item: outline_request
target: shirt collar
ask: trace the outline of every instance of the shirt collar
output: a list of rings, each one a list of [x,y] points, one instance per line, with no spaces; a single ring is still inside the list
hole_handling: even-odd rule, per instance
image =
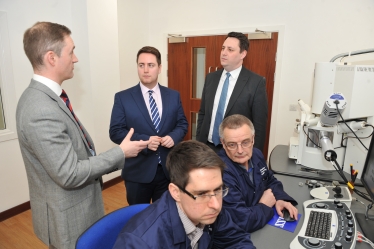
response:
[[[149,94],[148,92],[149,90],[153,90],[155,92],[153,93],[160,94],[160,89],[159,84],[155,84],[157,85],[152,89],[150,89],[145,86],[140,82],[140,85],[141,91],[143,95],[148,94]]]
[[[198,241],[202,235],[204,227],[204,225],[202,224],[198,224],[196,227],[193,223],[187,216],[178,204],[176,201],[176,203],[178,213],[184,227],[185,231],[187,235],[191,241],[191,248],[194,248],[194,246]],[[199,238],[195,239],[194,238],[200,233]]]
[[[34,80],[39,82],[45,85],[49,88],[58,96],[60,96],[62,92],[62,90],[61,85],[54,81],[50,79],[40,75],[34,74],[33,77]]]
[[[241,66],[236,69],[229,72],[231,74],[229,75],[234,78],[232,79],[237,79],[239,76],[240,72],[242,68],[242,66]],[[228,71],[227,71],[224,69],[222,74],[225,75],[226,75],[227,72],[228,74]]]

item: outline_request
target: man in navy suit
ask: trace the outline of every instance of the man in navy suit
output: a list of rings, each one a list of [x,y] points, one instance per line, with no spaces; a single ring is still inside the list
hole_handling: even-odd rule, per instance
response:
[[[265,145],[268,109],[265,78],[249,70],[242,66],[245,57],[249,46],[248,38],[244,34],[237,32],[230,32],[227,37],[222,46],[220,57],[221,64],[223,69],[214,72],[207,75],[205,81],[198,118],[196,137],[197,140],[207,144],[218,153],[222,146],[219,140],[219,136],[218,127],[224,118],[234,114],[240,114],[245,116],[252,121],[256,129],[255,142],[254,146],[262,151]],[[225,88],[226,79],[228,82],[227,88]],[[222,101],[222,110],[219,108]]]
[[[222,182],[222,175],[225,165],[215,152],[201,142],[190,140],[179,144],[169,153],[167,161],[167,167],[170,173],[171,182],[169,186],[169,190],[164,193],[160,199],[132,218],[125,226],[120,233],[113,249],[126,248],[138,248],[147,249],[156,248],[179,249],[236,248],[255,249],[250,239],[250,235],[233,222],[228,212],[222,206],[222,201],[230,190]]]
[[[255,129],[252,122],[243,115],[235,114],[224,119],[219,128],[219,132],[223,146],[218,154],[225,163],[227,167],[223,174],[223,182],[231,189],[223,202],[223,206],[230,214],[234,222],[244,230],[251,233],[265,226],[274,215],[273,206],[279,215],[283,217],[282,210],[287,209],[292,217],[297,219],[298,213],[296,208],[297,202],[283,190],[283,184],[275,178],[273,173],[267,166],[262,152],[258,149],[253,147],[255,136]]]
[[[132,140],[150,140],[148,147],[142,150],[137,157],[131,159],[127,159],[125,166],[122,171],[122,178],[124,179],[127,193],[127,200],[130,205],[141,203],[147,203],[156,201],[168,188],[170,181],[166,166],[166,158],[171,148],[175,145],[182,141],[187,132],[188,124],[183,109],[180,98],[180,94],[176,91],[169,89],[158,84],[158,76],[161,71],[161,54],[156,48],[147,46],[140,49],[137,54],[137,66],[140,83],[133,87],[123,91],[116,93],[111,117],[110,128],[110,138],[113,142],[118,144],[124,139],[131,128],[135,128],[136,132],[132,135]]]

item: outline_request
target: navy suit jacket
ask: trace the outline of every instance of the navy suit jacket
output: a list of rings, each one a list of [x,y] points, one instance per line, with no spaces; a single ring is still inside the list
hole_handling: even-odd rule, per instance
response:
[[[242,67],[239,76],[228,103],[224,117],[225,118],[228,116],[235,114],[240,114],[245,116],[253,122],[255,129],[255,142],[254,146],[262,151],[265,144],[268,113],[268,107],[266,91],[266,85],[265,78]],[[206,144],[208,138],[212,115],[212,113],[215,96],[223,70],[222,69],[207,75],[205,80],[199,113],[198,114],[198,121],[196,135],[197,140]]]
[[[168,249],[191,249],[191,242],[187,236],[182,222],[179,216],[175,201],[171,196],[169,191],[166,191],[161,198],[141,212],[134,216],[125,226],[120,233],[113,248],[118,249],[122,248],[133,249],[141,248],[144,249],[159,249],[163,248]],[[228,212],[223,209],[215,221],[212,225],[204,227],[204,232],[202,236],[199,240],[199,249],[216,248],[223,248],[227,249],[232,248],[239,249],[243,248],[250,249],[255,249],[250,239],[250,235],[238,227],[232,220]]]
[[[223,205],[230,214],[235,223],[248,232],[253,232],[265,226],[269,220],[273,217],[274,213],[273,209],[259,202],[265,190],[271,188],[276,200],[282,200],[291,202],[293,205],[297,205],[297,202],[283,190],[283,186],[281,182],[276,179],[272,171],[268,169],[262,153],[259,149],[253,148],[252,160],[253,168],[253,175],[254,183],[249,179],[248,172],[228,157],[224,149],[221,149],[218,154],[228,167],[224,170],[223,179],[224,183],[229,187],[229,193],[223,200]]]
[[[158,134],[155,129],[145,103],[139,83],[138,85],[123,91],[116,93],[113,106],[110,125],[110,138],[115,144],[120,144],[127,134],[130,128],[134,128],[134,133],[131,140],[135,141],[144,140],[148,140],[150,136],[158,136],[162,137],[169,135],[173,140],[175,145],[182,141],[187,131],[188,125],[181,102],[179,92],[159,85],[161,94],[163,110]],[[156,173],[158,162],[158,155],[160,155],[162,166],[167,177],[169,177],[168,173],[165,167],[167,154],[169,153],[170,149],[160,145],[156,151],[148,150],[148,148],[143,149],[135,158],[126,158],[126,162],[122,172],[122,178],[126,181],[141,183],[148,183],[152,181]]]

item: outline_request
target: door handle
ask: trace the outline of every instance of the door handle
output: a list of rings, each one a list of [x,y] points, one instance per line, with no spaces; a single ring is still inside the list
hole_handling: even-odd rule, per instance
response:
[[[218,69],[218,66],[217,66],[215,71],[219,70]]]
[[[212,67],[210,66],[208,69],[208,72],[209,74]]]

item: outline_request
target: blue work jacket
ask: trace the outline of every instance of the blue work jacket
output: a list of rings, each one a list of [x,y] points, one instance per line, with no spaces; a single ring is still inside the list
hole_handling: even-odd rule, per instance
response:
[[[247,170],[231,160],[227,155],[224,149],[221,149],[218,154],[225,163],[227,167],[224,171],[223,178],[224,183],[229,187],[228,195],[223,200],[223,206],[230,214],[234,222],[247,232],[253,232],[265,226],[269,220],[273,217],[274,213],[272,208],[259,202],[265,190],[271,188],[276,200],[282,200],[291,202],[294,206],[298,203],[284,191],[282,183],[275,178],[273,173],[267,166],[262,153],[259,149],[253,147],[253,153],[251,158],[253,167],[253,177],[254,183],[251,182]]]
[[[113,248],[114,249],[120,249],[124,248],[129,249],[135,248],[150,249],[162,248],[169,249],[190,249],[191,242],[187,236],[182,222],[179,216],[175,201],[167,190],[161,198],[144,210],[133,217],[125,226],[120,233]],[[250,234],[238,227],[232,220],[228,212],[223,210],[212,225],[204,227],[204,232],[198,243],[198,249],[215,248],[238,248],[255,249],[250,239]]]

